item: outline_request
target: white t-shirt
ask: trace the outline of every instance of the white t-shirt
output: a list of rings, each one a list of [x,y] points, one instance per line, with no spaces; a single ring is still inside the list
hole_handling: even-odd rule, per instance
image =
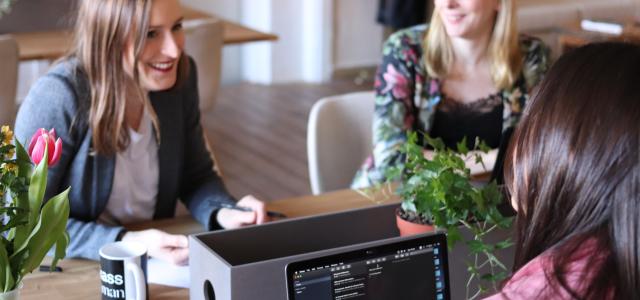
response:
[[[158,147],[153,133],[151,117],[144,111],[138,133],[129,127],[130,143],[126,150],[116,154],[116,160],[112,187],[110,196],[105,210],[99,218],[100,222],[112,225],[124,224],[152,219],[157,201],[159,173],[158,158]]]

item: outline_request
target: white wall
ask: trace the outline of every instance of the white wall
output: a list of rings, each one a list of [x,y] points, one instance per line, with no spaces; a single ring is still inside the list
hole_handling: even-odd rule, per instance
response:
[[[303,2],[312,0],[270,0],[271,4],[271,31],[279,35],[279,41],[269,43],[272,47],[271,56],[271,76],[272,82],[284,82],[301,81],[303,74],[303,34],[314,34],[303,32]],[[252,9],[248,7],[244,7],[246,12]],[[251,51],[247,51],[246,55],[252,55]],[[254,1],[269,1],[267,0],[251,0]]]
[[[379,62],[382,40],[382,28],[374,22],[378,2],[370,0],[191,0],[182,0],[184,4],[243,24],[262,31],[274,33],[279,36],[278,41],[249,43],[238,46],[226,46],[223,55],[223,65],[222,78],[223,84],[243,80],[265,84],[289,82],[321,82],[329,80],[333,69],[375,66]]]
[[[243,23],[278,35],[280,39],[267,45],[249,46],[243,50],[244,64],[243,69],[247,79],[263,83],[293,82],[297,81],[314,82],[321,82],[329,80],[332,72],[336,69],[345,68],[368,67],[377,65],[380,57],[382,40],[382,28],[375,23],[377,3],[369,0],[243,0]],[[245,62],[254,61],[256,56],[270,56],[270,64],[264,64],[271,71],[265,71],[257,62],[249,65]],[[256,22],[256,14],[269,14],[269,22]],[[270,2],[269,8],[258,6],[256,2]],[[257,78],[257,74],[264,74],[265,72],[271,75]]]
[[[243,79],[250,82],[269,83],[272,81],[272,42],[260,42],[248,44],[242,47],[241,55],[243,63],[242,68]],[[241,20],[244,25],[263,31],[270,31],[272,27],[271,1],[261,0],[241,0],[242,6],[250,9],[243,9]],[[281,36],[279,40],[283,40]]]
[[[377,10],[377,1],[367,0],[337,0],[335,4],[335,22],[334,69],[341,69],[374,66],[380,63],[383,39],[383,28],[375,22]]]
[[[328,80],[331,73],[331,20],[332,4],[329,0],[242,0],[242,23],[253,28],[274,33],[279,36],[278,41],[249,44],[243,48],[242,53],[244,78],[250,81],[264,84],[302,81],[311,82],[320,82]]]
[[[329,80],[334,67],[333,62],[333,50],[334,42],[333,38],[334,24],[333,15],[334,9],[334,5],[333,1],[322,0],[304,1],[303,13],[304,17],[303,22],[303,40],[302,59],[304,68],[303,71],[303,80],[310,82],[320,82]]]

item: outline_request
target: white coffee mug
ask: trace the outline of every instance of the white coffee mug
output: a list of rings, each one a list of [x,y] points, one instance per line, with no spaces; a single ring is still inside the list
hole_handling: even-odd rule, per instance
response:
[[[115,242],[104,245],[99,251],[101,264],[100,274],[101,282],[101,292],[103,300],[127,299],[128,300],[147,300],[148,289],[147,284],[147,249],[144,244],[136,242]]]

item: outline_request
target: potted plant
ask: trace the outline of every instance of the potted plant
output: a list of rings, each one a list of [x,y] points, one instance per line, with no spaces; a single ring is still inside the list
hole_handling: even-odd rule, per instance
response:
[[[493,182],[484,185],[472,184],[470,171],[464,162],[471,159],[476,163],[483,164],[480,152],[486,153],[490,150],[484,143],[476,141],[474,149],[468,149],[466,139],[457,144],[457,151],[446,148],[441,139],[433,139],[424,134],[425,141],[435,150],[431,159],[425,157],[423,146],[417,144],[418,134],[413,132],[408,135],[408,141],[403,146],[402,152],[406,157],[404,165],[391,168],[387,175],[388,180],[401,179],[397,191],[402,200],[401,207],[397,210],[399,227],[409,223],[416,223],[426,226],[425,230],[433,230],[433,227],[446,230],[449,247],[453,247],[462,237],[459,228],[464,225],[472,234],[472,238],[463,242],[469,247],[472,258],[468,262],[470,275],[467,285],[467,299],[477,298],[487,290],[487,283],[496,288],[496,283],[507,276],[507,269],[494,254],[497,250],[504,249],[513,245],[509,239],[493,244],[485,242],[483,238],[490,232],[498,228],[509,228],[513,218],[505,217],[499,212],[498,207],[504,201],[499,187]],[[470,284],[475,277],[483,280],[476,290],[472,294]],[[480,269],[489,265],[490,272],[482,275]],[[408,233],[401,228],[401,232]]]
[[[40,265],[47,252],[55,245],[54,255],[51,269],[54,269],[57,262],[64,257],[69,240],[66,228],[69,212],[68,189],[43,204],[47,178],[48,167],[58,162],[62,151],[62,141],[56,138],[55,131],[40,129],[33,135],[27,151],[16,139],[12,145],[13,133],[8,126],[2,126],[0,133],[0,272],[0,300],[9,299],[17,299],[22,279]]]

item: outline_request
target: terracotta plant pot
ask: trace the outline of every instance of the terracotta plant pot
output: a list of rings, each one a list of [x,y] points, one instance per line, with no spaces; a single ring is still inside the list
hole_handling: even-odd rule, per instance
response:
[[[432,225],[419,224],[407,221],[401,218],[399,213],[401,208],[396,208],[396,218],[397,226],[399,230],[401,236],[408,236],[428,232],[434,231],[435,227]]]

